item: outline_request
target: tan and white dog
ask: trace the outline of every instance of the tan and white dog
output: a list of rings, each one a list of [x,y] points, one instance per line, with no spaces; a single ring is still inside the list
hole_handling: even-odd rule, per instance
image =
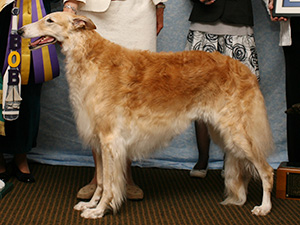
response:
[[[84,218],[101,218],[109,210],[117,211],[125,197],[125,173],[126,159],[140,159],[147,156],[159,148],[167,145],[174,136],[180,134],[195,120],[202,120],[207,124],[211,138],[226,152],[225,175],[226,199],[221,203],[226,204],[243,205],[246,201],[247,187],[252,175],[257,175],[262,179],[263,191],[262,204],[252,210],[252,214],[264,216],[271,211],[271,193],[273,185],[273,169],[265,160],[273,148],[273,142],[263,98],[256,78],[247,67],[238,61],[220,54],[195,51],[156,53],[126,49],[103,38],[95,31],[95,26],[89,18],[61,12],[57,12],[48,15],[39,21],[22,27],[18,32],[24,38],[43,37],[29,46],[33,49],[58,41],[62,44],[62,51],[66,57],[66,74],[69,85],[70,96],[79,134],[86,144],[97,150],[97,180],[98,184],[95,193],[90,202],[79,202],[74,208],[81,211]]]

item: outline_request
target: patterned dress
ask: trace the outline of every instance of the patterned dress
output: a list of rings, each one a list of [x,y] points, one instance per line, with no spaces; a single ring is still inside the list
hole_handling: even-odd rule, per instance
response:
[[[255,42],[254,35],[253,33],[242,35],[238,35],[226,34],[226,32],[223,34],[217,34],[211,33],[195,30],[190,29],[187,37],[186,50],[200,50],[208,52],[212,52],[217,51],[223,54],[231,57],[240,61],[247,66],[251,70],[253,74],[255,74],[258,80],[260,79],[259,72],[258,60]]]

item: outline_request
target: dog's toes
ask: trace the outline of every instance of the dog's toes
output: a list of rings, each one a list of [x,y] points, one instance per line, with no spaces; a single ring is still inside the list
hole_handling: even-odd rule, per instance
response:
[[[251,213],[257,216],[264,216],[268,214],[271,210],[271,209],[270,207],[260,206],[255,206],[252,210],[251,212],[253,212]]]
[[[102,218],[104,216],[104,212],[103,210],[95,209],[88,209],[84,210],[81,214],[81,217],[88,219],[93,219]]]
[[[77,203],[74,207],[74,209],[80,211],[86,209],[86,202],[81,202]]]
[[[244,205],[244,204],[246,201],[246,199],[242,198],[241,199],[229,197],[227,197],[224,201],[220,202],[220,204],[225,205],[235,205],[240,206]]]
[[[88,202],[80,202],[74,206],[74,209],[80,211],[91,208],[95,208],[97,205],[96,203]]]

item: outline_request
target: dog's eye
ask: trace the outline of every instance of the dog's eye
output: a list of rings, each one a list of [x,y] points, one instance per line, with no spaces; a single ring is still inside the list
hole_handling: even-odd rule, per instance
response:
[[[46,21],[49,23],[53,23],[54,21],[50,18],[49,17]]]

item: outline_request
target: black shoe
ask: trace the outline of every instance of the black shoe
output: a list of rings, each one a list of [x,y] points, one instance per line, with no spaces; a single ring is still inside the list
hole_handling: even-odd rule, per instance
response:
[[[6,172],[0,173],[0,180],[1,180],[5,183],[10,179],[10,175],[5,171]]]
[[[292,105],[292,107],[291,107],[284,112],[287,114],[300,114],[300,103]]]
[[[26,173],[22,173],[17,166],[18,165],[14,165],[14,174],[19,181],[27,183],[34,183],[35,181],[35,179],[33,175],[29,173],[30,174]]]

